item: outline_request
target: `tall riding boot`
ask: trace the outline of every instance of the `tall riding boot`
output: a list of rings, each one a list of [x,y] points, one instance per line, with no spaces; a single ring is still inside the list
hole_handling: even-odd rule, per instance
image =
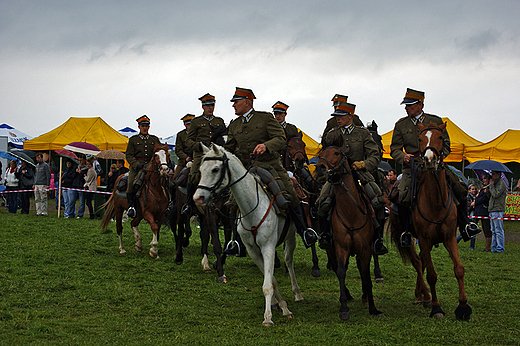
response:
[[[182,214],[186,216],[190,216],[192,213],[193,200],[193,196],[196,190],[196,186],[195,185],[191,183],[187,183],[187,198],[186,203],[182,206],[181,213]]]
[[[127,212],[128,217],[135,218],[136,214],[136,211],[134,206],[135,202],[135,192],[127,192],[128,211]]]
[[[292,219],[296,227],[297,233],[301,236],[305,246],[307,248],[317,241],[318,237],[315,231],[311,227],[307,228],[304,221],[303,216],[299,203],[297,207],[289,207],[289,212]]]
[[[228,256],[245,257],[246,255],[246,249],[237,231],[237,224],[235,216],[235,213],[232,213],[232,219],[233,239],[228,242],[223,252]]]
[[[457,207],[457,219],[460,233],[462,237],[465,242],[469,240],[481,232],[481,230],[475,222],[470,221],[467,214],[467,199],[464,198]]]
[[[400,238],[400,242],[402,247],[409,247],[413,246],[413,237],[410,231],[411,229],[411,214],[408,208],[402,205],[398,205],[398,213],[399,221],[402,232]]]
[[[319,219],[320,228],[321,232],[319,236],[319,247],[322,249],[326,250],[331,248],[332,246],[332,233],[330,221],[330,215],[326,216],[320,216]]]
[[[381,223],[375,218],[373,218],[374,231],[372,251],[374,255],[383,255],[389,252],[388,251],[388,250],[384,243],[384,240],[382,236],[382,230]]]

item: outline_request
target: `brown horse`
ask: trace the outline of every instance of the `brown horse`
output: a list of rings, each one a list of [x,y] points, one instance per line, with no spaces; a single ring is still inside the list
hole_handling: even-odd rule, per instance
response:
[[[454,271],[459,287],[459,304],[455,311],[456,318],[460,320],[469,320],[472,311],[467,302],[464,285],[464,275],[465,271],[460,259],[456,240],[457,210],[453,194],[447,184],[442,152],[444,138],[443,134],[446,124],[439,125],[430,124],[426,126],[418,124],[419,133],[420,153],[423,160],[417,174],[417,186],[412,210],[413,236],[418,239],[420,254],[416,253],[415,247],[402,247],[399,238],[401,234],[398,217],[392,213],[390,217],[392,238],[404,260],[409,260],[417,272],[417,277],[415,293],[417,301],[427,307],[431,305],[430,317],[440,318],[445,316],[438,301],[436,288],[437,276],[432,262],[431,253],[432,247],[436,244],[443,243],[449,254],[454,264]],[[431,298],[424,280],[424,272],[425,268],[427,272],[427,279],[431,292]]]
[[[350,314],[347,302],[353,299],[348,290],[345,283],[347,266],[350,256],[356,256],[356,263],[361,276],[363,297],[368,303],[370,315],[384,316],[375,306],[372,291],[372,283],[370,275],[371,247],[374,230],[372,220],[370,204],[359,184],[357,184],[345,153],[339,147],[327,147],[320,152],[317,168],[320,172],[327,172],[329,182],[334,183],[336,202],[332,210],[333,247],[328,250],[329,256],[334,259],[332,265],[338,278],[340,287],[340,319],[349,320]]]
[[[320,185],[317,181],[313,179],[306,165],[310,164],[306,152],[306,145],[302,138],[304,133],[300,132],[294,136],[288,138],[282,161],[286,169],[294,174],[294,176],[305,193],[305,197],[302,201],[303,209],[307,226],[312,228],[317,231],[319,230],[319,222],[317,218],[312,216],[311,209],[319,195]],[[315,243],[312,243],[311,248],[313,266],[311,270],[311,275],[318,278],[321,274],[319,266]]]
[[[169,192],[169,182],[170,158],[167,145],[155,144],[154,151],[154,156],[145,168],[145,175],[141,192],[138,201],[140,208],[136,208],[137,214],[135,218],[131,221],[131,226],[136,240],[135,249],[140,252],[142,251],[142,238],[137,227],[143,218],[150,224],[153,233],[153,237],[149,253],[151,257],[158,258],[158,249],[157,249],[160,226],[164,218],[166,208],[170,199]],[[120,176],[117,180],[111,196],[105,204],[106,210],[101,222],[102,229],[105,230],[111,219],[115,216],[117,233],[119,238],[119,248],[121,254],[125,254],[122,237],[122,219],[123,213],[128,207],[126,196],[117,191],[117,187],[119,180],[124,176]]]

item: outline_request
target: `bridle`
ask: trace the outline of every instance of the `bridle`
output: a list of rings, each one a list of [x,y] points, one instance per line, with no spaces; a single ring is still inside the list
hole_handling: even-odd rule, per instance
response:
[[[247,169],[245,173],[238,179],[231,183],[231,173],[229,167],[229,159],[225,153],[220,157],[216,156],[208,157],[204,157],[201,164],[206,161],[222,161],[222,168],[220,171],[220,175],[217,181],[213,186],[209,187],[199,184],[197,187],[203,190],[209,191],[211,195],[212,194],[216,194],[217,190],[222,189],[229,188],[241,181],[248,173]],[[222,188],[221,186],[227,174],[228,176],[228,184]]]
[[[290,137],[288,141],[285,148],[286,155],[287,155],[291,162],[291,164],[295,169],[299,167],[296,166],[296,161],[295,161],[297,154],[301,154],[305,163],[308,165],[309,161],[304,148],[303,150],[297,149],[294,153],[293,155],[289,150],[289,142],[290,142],[292,138],[300,138],[298,137]],[[304,147],[305,148],[305,143],[303,143]]]
[[[420,156],[423,160],[426,153],[426,151],[430,150],[434,152],[437,157],[437,165],[439,166],[442,161],[444,157],[444,153],[443,149],[445,140],[443,135],[442,138],[442,146],[440,152],[439,151],[436,147],[430,145],[425,147],[424,150],[421,151]],[[429,126],[431,127],[426,127],[421,130],[419,134],[419,135],[426,131],[432,130],[436,130],[441,132],[441,136],[443,130],[437,127]]]

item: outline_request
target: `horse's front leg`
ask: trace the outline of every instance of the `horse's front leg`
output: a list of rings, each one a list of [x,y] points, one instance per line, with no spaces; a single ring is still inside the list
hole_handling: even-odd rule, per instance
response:
[[[138,226],[143,217],[139,217],[134,218],[131,223],[131,227],[133,231],[135,240],[136,241],[135,246],[134,245],[136,251],[141,252],[142,252],[142,238],[138,229]]]
[[[285,241],[285,248],[284,250],[285,262],[291,281],[292,291],[295,297],[295,301],[303,301],[304,299],[301,294],[301,292],[296,280],[294,269],[294,253],[296,246],[296,240],[294,232],[290,231]]]
[[[208,254],[208,247],[210,239],[209,228],[207,222],[207,216],[205,215],[199,214],[200,229],[201,249],[201,253],[202,257],[201,264],[205,272],[212,271],[209,265]]]
[[[126,250],[124,249],[122,231],[123,231],[122,220],[123,210],[121,209],[116,209],[115,217],[116,219],[116,229],[119,241],[119,246],[120,254],[126,254]]]
[[[274,250],[273,252],[272,267],[273,269],[269,270],[268,265],[267,266],[265,260],[262,256],[266,254],[258,248],[255,244],[250,244],[246,239],[244,234],[240,233],[246,247],[249,255],[253,261],[258,267],[264,276],[264,280],[262,289],[265,299],[265,306],[263,326],[270,326],[274,325],[272,318],[272,312],[271,308],[273,296],[273,291],[272,280],[274,267]]]
[[[150,242],[150,246],[149,253],[150,257],[155,258],[155,259],[159,258],[158,253],[158,240],[159,236],[160,226],[155,220],[153,214],[149,212],[146,212],[143,216],[150,226],[153,234],[152,241]],[[162,220],[161,216],[158,218]]]
[[[429,285],[432,299],[432,307],[430,317],[441,318],[445,316],[445,314],[441,307],[437,297],[436,289],[437,275],[435,271],[431,257],[431,252],[432,246],[426,246],[421,248],[420,256],[423,266],[426,270],[426,274],[428,285]]]
[[[454,273],[458,283],[459,291],[459,299],[458,297],[459,304],[455,311],[456,317],[459,320],[469,320],[472,313],[472,309],[467,303],[467,299],[465,291],[465,286],[464,282],[465,270],[460,259],[458,248],[455,237],[444,243],[446,249],[447,249],[454,264]]]

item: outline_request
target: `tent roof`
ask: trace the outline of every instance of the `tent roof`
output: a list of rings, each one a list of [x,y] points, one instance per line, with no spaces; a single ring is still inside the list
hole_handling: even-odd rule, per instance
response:
[[[504,163],[511,162],[520,162],[520,130],[515,130],[509,129],[496,138],[489,142],[479,145],[466,148],[465,157],[470,162],[489,159]]]
[[[4,123],[5,124],[0,124],[0,136],[4,136],[8,138],[8,143],[9,145],[17,148],[22,149],[23,145],[23,142],[32,138],[34,138],[24,133],[9,125]]]
[[[446,162],[461,162],[467,151],[469,146],[474,146],[483,144],[482,142],[472,137],[467,134],[447,117],[442,117],[443,121],[447,124],[447,130],[450,138],[450,142],[451,152],[449,156],[443,160]],[[384,151],[383,158],[391,159],[390,152],[390,146],[392,138],[393,131],[391,131],[382,135],[382,139]]]
[[[39,150],[52,150],[63,149],[64,146],[72,142],[85,142],[96,145],[99,149],[104,150],[114,149],[124,152],[127,146],[128,138],[120,134],[99,117],[71,117],[65,123],[51,131],[33,139],[24,142],[24,149]]]

